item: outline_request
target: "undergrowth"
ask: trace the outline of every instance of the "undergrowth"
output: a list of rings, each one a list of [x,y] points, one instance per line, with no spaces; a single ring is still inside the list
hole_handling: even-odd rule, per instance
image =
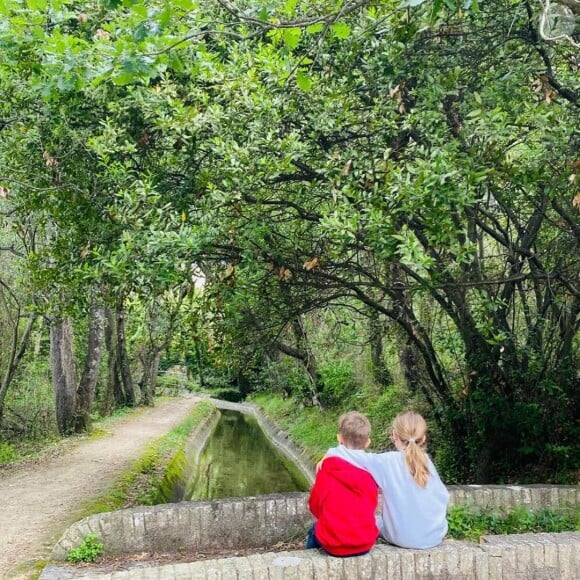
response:
[[[528,510],[524,505],[508,510],[482,510],[459,505],[461,506],[451,506],[448,511],[449,537],[477,542],[485,535],[497,535],[526,533],[580,531],[580,510],[577,506],[557,511],[545,508],[535,512]]]

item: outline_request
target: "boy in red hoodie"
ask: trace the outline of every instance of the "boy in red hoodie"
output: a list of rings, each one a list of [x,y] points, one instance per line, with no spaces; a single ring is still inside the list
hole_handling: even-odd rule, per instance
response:
[[[369,473],[340,458],[327,456],[318,472],[309,499],[309,509],[318,521],[310,528],[306,548],[322,548],[331,555],[341,557],[361,555],[367,553],[373,546],[379,533],[376,523],[375,514],[378,498],[377,484]],[[339,443],[350,449],[366,449],[370,444],[371,425],[365,415],[357,412],[349,412],[339,417],[337,438]]]

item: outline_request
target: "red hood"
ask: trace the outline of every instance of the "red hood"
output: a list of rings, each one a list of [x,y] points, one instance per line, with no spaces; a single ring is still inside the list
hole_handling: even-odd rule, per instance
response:
[[[372,476],[366,471],[356,467],[341,458],[331,457],[325,459],[318,473],[309,498],[309,506],[312,513],[317,519],[315,526],[315,536],[324,549],[332,555],[341,556],[363,553],[369,550],[375,542],[378,535],[375,518],[378,496],[378,488]]]

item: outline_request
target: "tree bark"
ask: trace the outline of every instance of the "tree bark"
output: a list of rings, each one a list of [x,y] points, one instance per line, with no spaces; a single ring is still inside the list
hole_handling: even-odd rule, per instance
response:
[[[295,337],[297,348],[302,354],[301,360],[308,375],[310,387],[312,404],[322,409],[322,404],[320,398],[321,387],[320,386],[320,376],[318,370],[316,358],[312,352],[308,340],[308,336],[301,317],[299,315],[292,321],[292,329]]]
[[[393,379],[391,374],[385,363],[384,358],[383,342],[385,331],[379,313],[375,311],[371,311],[369,321],[369,339],[371,355],[371,364],[373,376],[376,383],[381,386],[386,387],[393,383]]]
[[[78,432],[89,431],[91,427],[91,414],[96,386],[98,380],[104,331],[104,310],[95,304],[92,304],[90,310],[89,331],[86,360],[77,393],[77,403],[75,423],[75,430]]]
[[[56,410],[56,416],[59,433],[64,436],[74,431],[75,425],[76,399],[76,373],[73,354],[73,333],[70,319],[66,318],[52,325],[50,335],[50,345],[52,372],[52,381],[55,394]]]
[[[138,387],[133,381],[127,349],[125,331],[125,313],[121,304],[117,305],[116,318],[117,344],[117,351],[118,367],[120,371],[120,375],[124,390],[127,405],[134,406],[138,404],[140,399],[140,395]]]
[[[139,382],[139,386],[142,397],[142,403],[148,406],[152,406],[154,402],[160,358],[161,358],[161,348],[156,344],[152,344],[147,347],[144,347],[140,356],[142,371],[141,377]]]
[[[105,325],[104,332],[105,344],[107,352],[107,376],[101,411],[102,415],[109,415],[115,407],[120,407],[126,405],[126,400],[125,395],[120,377],[117,352],[117,341],[116,320],[112,311],[108,307],[105,310]]]

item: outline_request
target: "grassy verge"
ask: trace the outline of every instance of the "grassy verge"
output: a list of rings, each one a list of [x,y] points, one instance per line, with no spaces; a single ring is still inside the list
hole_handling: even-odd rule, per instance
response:
[[[275,394],[260,393],[252,397],[251,402],[255,403],[268,418],[289,434],[292,440],[299,446],[304,449],[310,458],[315,462],[324,455],[328,448],[336,445],[337,422],[340,412],[335,410],[322,413],[318,409],[298,406],[294,399],[284,398]]]
[[[479,542],[482,536],[489,535],[530,533],[546,532],[551,533],[570,531],[580,531],[580,508],[576,506],[554,510],[546,508],[533,512],[522,506],[509,510],[477,510],[473,508],[464,506],[451,506],[448,513],[449,536],[453,538]]]
[[[157,487],[164,475],[167,467],[172,459],[182,448],[193,429],[216,411],[215,406],[208,401],[200,401],[184,421],[158,440],[150,444],[142,456],[134,462],[130,469],[119,477],[108,492],[104,495],[85,503],[82,510],[84,516],[121,509],[138,505],[153,505],[156,499]]]

